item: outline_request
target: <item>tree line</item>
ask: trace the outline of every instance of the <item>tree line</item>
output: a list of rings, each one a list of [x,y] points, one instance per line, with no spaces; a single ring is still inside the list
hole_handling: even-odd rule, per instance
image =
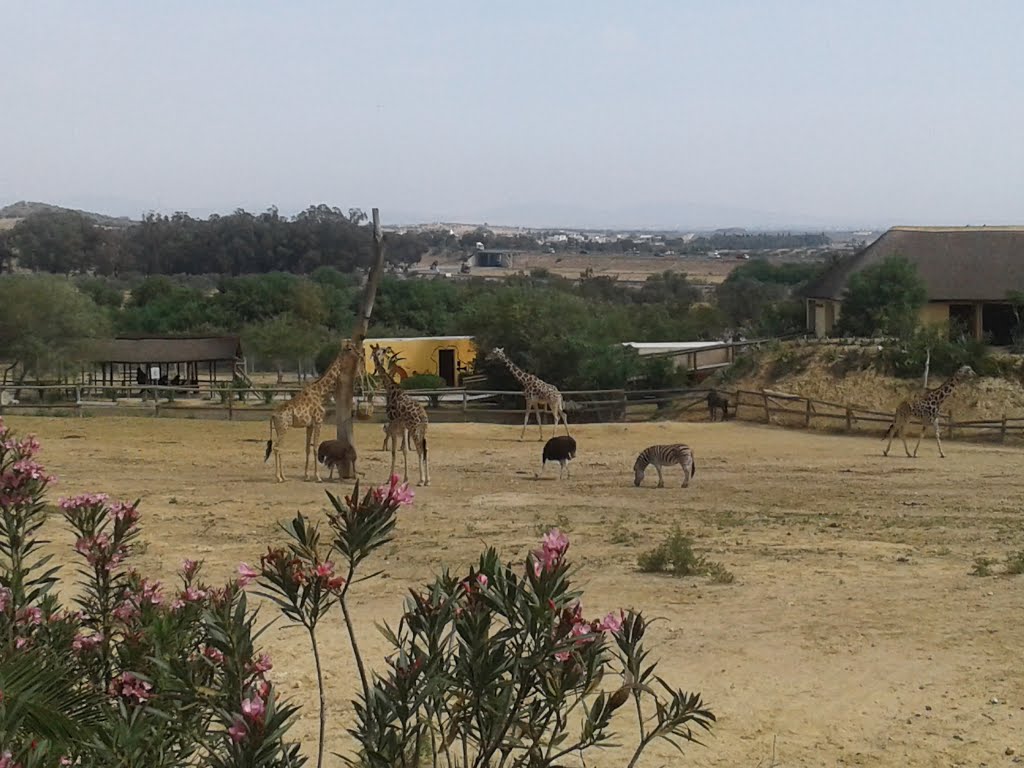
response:
[[[278,271],[307,274],[325,265],[348,273],[369,265],[372,235],[365,213],[356,207],[346,211],[324,205],[311,206],[294,217],[281,216],[275,207],[257,215],[240,209],[228,215],[213,215],[203,220],[181,212],[169,216],[151,213],[129,226],[100,226],[87,215],[69,210],[46,211],[30,215],[0,236],[0,271],[11,269],[14,264],[29,270],[69,275],[88,273],[103,276],[177,274],[197,275],[214,273],[232,275]],[[438,233],[425,233],[389,234],[387,253],[392,264],[414,264],[442,239]]]
[[[421,279],[389,274],[382,280],[374,308],[371,336],[473,335],[482,349],[501,346],[525,368],[542,372],[547,381],[568,389],[668,386],[679,381],[666,363],[641,360],[622,341],[716,340],[739,329],[750,335],[781,335],[803,328],[803,304],[792,292],[821,265],[772,266],[751,262],[741,265],[711,295],[680,273],[655,274],[638,289],[621,285],[613,278],[585,276],[575,281],[539,270],[502,281]],[[250,362],[263,370],[321,372],[336,350],[338,336],[349,333],[355,320],[363,276],[322,265],[306,276],[277,271],[258,275],[108,276],[0,275],[0,356],[10,369],[4,376],[49,377],[81,360],[81,340],[123,334],[239,333]],[[496,386],[513,384],[505,369],[481,360],[479,366]]]

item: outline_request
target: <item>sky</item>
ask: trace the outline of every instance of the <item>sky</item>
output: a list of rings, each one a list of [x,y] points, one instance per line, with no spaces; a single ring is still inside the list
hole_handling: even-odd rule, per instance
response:
[[[647,0],[385,1],[244,0],[155,2],[0,0],[0,206],[23,198],[135,218],[148,210],[199,215],[276,207],[290,215],[312,204],[379,209],[386,225],[434,221],[568,227],[880,227],[892,225],[1024,224],[1024,4],[1018,0],[857,0]]]

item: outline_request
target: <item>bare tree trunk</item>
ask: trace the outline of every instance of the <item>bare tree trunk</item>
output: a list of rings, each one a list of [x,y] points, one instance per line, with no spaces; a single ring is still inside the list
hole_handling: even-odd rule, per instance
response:
[[[929,372],[930,366],[930,346],[926,351],[926,359],[924,368],[923,383],[924,389],[927,389],[928,385]]]
[[[368,328],[376,295],[384,266],[383,238],[381,229],[378,208],[372,208],[374,260],[365,285],[358,318],[352,332],[349,358],[345,362],[342,374],[339,378],[335,394],[336,410],[336,438],[347,446],[354,447],[353,415],[355,378],[363,357],[363,344]],[[355,477],[355,467],[348,461],[341,467],[340,476],[347,479]]]

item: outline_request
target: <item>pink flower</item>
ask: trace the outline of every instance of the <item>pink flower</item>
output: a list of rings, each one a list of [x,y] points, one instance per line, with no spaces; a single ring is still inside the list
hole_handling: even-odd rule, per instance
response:
[[[205,591],[192,587],[187,587],[181,594],[182,599],[187,602],[199,602],[207,597],[207,593]]]
[[[269,682],[265,680],[261,680],[257,685],[257,689],[261,697],[265,700],[269,697],[271,687]]]
[[[489,582],[487,577],[484,573],[479,573],[476,577],[476,581],[478,585],[482,588],[487,587]]]
[[[569,546],[569,540],[558,528],[554,528],[544,535],[541,548],[532,552],[534,575],[539,577],[542,570],[550,571],[557,567]]]
[[[323,579],[329,578],[333,575],[334,565],[332,562],[328,561],[317,566],[315,571],[317,576]]]
[[[140,704],[144,703],[150,696],[150,692],[152,688],[151,684],[138,678],[130,672],[124,672],[123,674],[113,679],[110,685],[110,693],[113,695],[119,695],[127,700]]]
[[[379,503],[392,503],[400,506],[412,503],[415,495],[413,491],[409,488],[407,483],[400,483],[400,478],[396,475],[392,475],[387,485],[381,486],[373,490],[372,495],[375,501]]]
[[[232,726],[228,728],[228,732],[232,741],[236,743],[240,742],[247,736],[247,728],[241,718],[236,716],[236,717]]]
[[[556,527],[545,534],[542,540],[542,545],[544,549],[554,552],[559,555],[563,555],[569,546],[569,539]]]
[[[18,637],[15,642],[16,649],[20,650],[29,645],[31,639],[23,637]]]
[[[77,634],[73,640],[71,646],[72,650],[76,655],[94,650],[99,646],[104,636],[100,633],[96,633],[91,635],[87,635]]]
[[[238,567],[239,579],[239,585],[243,587],[260,577],[260,573],[243,561]]]
[[[567,650],[562,652],[558,652],[554,654],[555,658],[560,662],[564,662],[568,660],[571,654]]]
[[[253,671],[258,674],[263,674],[272,669],[271,657],[266,653],[262,653],[253,664]]]
[[[181,567],[183,574],[187,577],[191,578],[196,572],[199,566],[197,561],[190,559],[184,559],[182,562]]]
[[[59,505],[62,511],[67,512],[75,512],[104,504],[110,497],[106,494],[86,494],[68,498],[60,498]]]
[[[262,698],[258,694],[254,694],[249,698],[243,699],[241,705],[241,709],[244,716],[250,720],[258,721],[263,717],[265,710],[265,704]]]
[[[217,649],[209,646],[204,651],[204,656],[208,659],[218,664],[223,663],[224,659],[224,654]]]
[[[128,504],[124,502],[115,502],[110,507],[113,517],[118,521],[126,521],[130,528],[139,518],[139,512],[136,506],[132,504]]]
[[[179,598],[175,598],[170,604],[169,607],[172,612],[176,612],[181,610],[185,606],[185,602]]]
[[[621,630],[624,618],[624,613],[620,610],[618,616],[613,612],[606,615],[603,620],[599,623],[598,628],[602,631],[606,631],[615,633]]]
[[[0,768],[20,768],[20,764],[14,762],[12,753],[9,751],[4,751],[0,756]]]
[[[41,609],[35,606],[31,606],[23,609],[17,613],[16,623],[31,626],[40,624],[42,615]]]

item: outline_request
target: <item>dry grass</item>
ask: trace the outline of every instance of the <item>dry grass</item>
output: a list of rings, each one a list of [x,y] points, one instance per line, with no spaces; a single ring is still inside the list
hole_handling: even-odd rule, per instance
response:
[[[687,766],[754,766],[774,749],[778,766],[911,766],[1004,764],[1006,747],[1019,748],[1024,702],[1020,577],[974,578],[968,574],[976,557],[1005,558],[1024,549],[1019,507],[1024,491],[1020,450],[951,443],[945,462],[924,448],[920,459],[882,458],[878,438],[832,436],[731,422],[574,427],[580,450],[571,481],[558,481],[556,471],[539,478],[541,443],[517,441],[518,427],[444,424],[431,426],[432,484],[402,516],[396,541],[380,564],[389,576],[357,588],[355,610],[368,658],[377,666],[385,649],[371,621],[396,619],[404,591],[446,564],[466,564],[488,543],[507,557],[522,558],[547,524],[564,525],[572,541],[571,555],[582,571],[587,616],[628,605],[665,619],[650,630],[667,678],[704,694],[720,719],[706,749],[688,749]],[[316,517],[325,505],[324,487],[302,481],[298,434],[293,434],[285,460],[289,483],[274,484],[272,465],[262,463],[266,424],[134,418],[53,419],[10,417],[9,424],[43,439],[43,459],[60,477],[60,495],[96,489],[142,501],[145,549],[139,566],[169,580],[182,557],[204,557],[211,577],[222,578],[283,538],[275,524],[300,510]],[[636,556],[664,541],[677,524],[696,549],[736,574],[732,584],[639,573]],[[637,451],[649,444],[676,440],[694,445],[699,469],[689,490],[675,487],[682,478],[668,470],[665,489],[633,488],[630,468]],[[291,695],[311,703],[312,670],[301,634],[274,627],[265,638],[275,659],[274,673]],[[339,629],[325,639],[333,723],[328,752],[347,748],[344,728],[355,680]],[[387,474],[377,424],[358,424],[362,468],[374,482]],[[55,517],[51,532],[66,563],[70,537]],[[311,740],[316,716],[310,707],[295,735]],[[589,765],[621,766],[623,753],[611,750]],[[679,764],[671,747],[659,749],[657,764]]]

